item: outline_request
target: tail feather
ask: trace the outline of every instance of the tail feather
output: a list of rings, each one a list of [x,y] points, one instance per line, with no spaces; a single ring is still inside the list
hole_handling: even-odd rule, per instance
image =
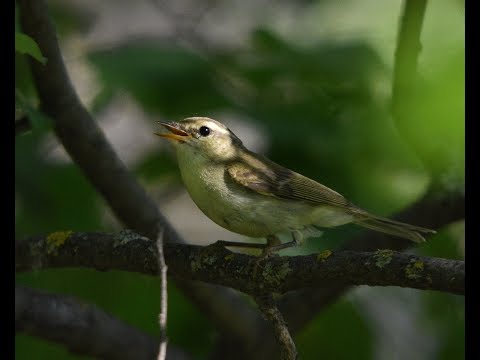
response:
[[[374,230],[386,233],[392,235],[411,240],[415,242],[420,243],[425,241],[425,239],[422,235],[422,233],[427,234],[431,233],[432,234],[436,233],[436,231],[429,229],[416,226],[380,217],[373,216],[362,220],[355,223],[361,226]]]

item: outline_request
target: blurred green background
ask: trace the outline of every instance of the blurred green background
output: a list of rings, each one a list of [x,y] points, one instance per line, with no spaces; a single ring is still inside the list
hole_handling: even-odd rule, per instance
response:
[[[171,150],[152,136],[157,119],[177,120],[189,116],[210,116],[226,123],[251,149],[262,152],[275,161],[330,186],[355,203],[375,213],[388,216],[417,200],[431,184],[437,184],[440,191],[464,189],[464,4],[460,1],[437,0],[427,3],[419,62],[422,89],[407,103],[408,120],[397,126],[389,112],[393,59],[402,1],[226,1],[68,1],[49,1],[67,67],[82,100],[91,111],[122,158],[178,228],[178,214],[187,217],[196,210],[185,196]],[[359,287],[315,317],[295,339],[302,359],[372,359],[458,359],[464,357],[464,297],[408,289]],[[20,96],[15,106],[33,118],[33,130],[15,138],[15,220],[17,238],[60,230],[115,231],[120,228],[102,200],[53,137],[50,121],[35,110],[37,102],[25,55],[16,53],[16,89]],[[94,303],[123,320],[158,337],[159,279],[121,272],[101,272],[71,269],[41,271],[15,276],[19,284],[76,296]],[[170,343],[183,347],[197,359],[206,359],[218,336],[209,321],[170,283],[168,336]],[[446,227],[428,242],[417,247],[416,252],[426,255],[460,259],[464,257],[463,222]],[[16,338],[16,359],[79,359],[59,346],[20,334]],[[326,232],[323,237],[289,253],[333,249],[360,230],[348,226]],[[223,233],[198,213],[192,229],[178,229],[190,241],[200,243],[217,240],[216,236],[240,236]]]

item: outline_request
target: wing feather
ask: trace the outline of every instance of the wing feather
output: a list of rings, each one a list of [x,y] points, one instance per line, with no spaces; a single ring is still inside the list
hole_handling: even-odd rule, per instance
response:
[[[273,162],[263,157],[255,157],[249,154],[240,160],[232,163],[227,166],[227,172],[231,179],[237,183],[261,194],[291,200],[299,200],[320,205],[328,204],[352,210],[357,209],[354,205],[347,201],[342,195],[323,185],[300,174],[296,173]]]
[[[283,167],[263,157],[257,157],[248,153],[239,160],[228,165],[226,174],[236,183],[244,187],[261,194],[288,200],[304,201],[317,205],[329,205],[338,207],[355,216],[357,224],[374,230],[419,242],[426,241],[420,233],[435,233],[435,231],[376,216],[371,214],[349,202],[342,195],[327,187],[315,181]]]

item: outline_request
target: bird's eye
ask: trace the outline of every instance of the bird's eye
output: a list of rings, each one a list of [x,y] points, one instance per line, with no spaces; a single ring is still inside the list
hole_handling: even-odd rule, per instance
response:
[[[206,126],[202,126],[201,128],[200,126],[199,132],[201,136],[205,137],[209,135],[211,131],[211,129],[210,128]]]

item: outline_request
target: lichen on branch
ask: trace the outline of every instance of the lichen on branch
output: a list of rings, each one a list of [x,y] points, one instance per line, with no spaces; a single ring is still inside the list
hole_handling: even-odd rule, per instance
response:
[[[194,280],[230,287],[254,296],[268,292],[282,294],[294,290],[319,287],[338,283],[354,285],[387,286],[396,286],[448,292],[456,294],[464,294],[465,261],[412,255],[391,250],[365,251],[325,251],[319,254],[286,257],[276,256],[258,262],[258,257],[232,252],[217,243],[205,247],[181,244],[165,244],[165,258],[169,269],[170,275],[181,279]],[[32,237],[16,242],[16,271],[24,271],[38,269],[72,267],[86,267],[101,270],[121,270],[153,275],[158,275],[157,251],[155,242],[131,231],[123,231],[117,234],[72,232],[51,252],[51,235]]]

